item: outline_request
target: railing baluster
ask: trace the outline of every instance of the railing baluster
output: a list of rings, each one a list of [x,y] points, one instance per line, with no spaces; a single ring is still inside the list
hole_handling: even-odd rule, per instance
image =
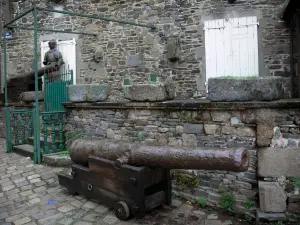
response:
[[[50,149],[54,152],[55,152],[57,148],[56,147],[56,141],[55,126],[55,115],[51,114],[50,117],[51,122],[51,126],[52,130],[51,128],[52,136],[52,149]]]
[[[25,131],[25,112],[22,112],[20,113],[21,117],[21,122],[22,136],[22,144],[23,144],[27,143]]]
[[[48,154],[48,142],[47,138],[48,134],[47,130],[48,124],[48,117],[50,116],[46,115],[43,115],[44,129],[44,153],[47,154]]]
[[[15,144],[17,144],[18,146],[19,142],[19,138],[18,123],[18,115],[17,113],[13,113],[14,122],[14,126],[15,140]]]
[[[29,136],[32,137],[33,135],[33,122],[32,111],[28,112],[29,127]]]
[[[59,114],[58,116],[59,122],[59,127],[60,139],[60,143],[59,148],[62,152],[65,148],[64,142],[63,127],[63,118],[64,118],[63,114]]]

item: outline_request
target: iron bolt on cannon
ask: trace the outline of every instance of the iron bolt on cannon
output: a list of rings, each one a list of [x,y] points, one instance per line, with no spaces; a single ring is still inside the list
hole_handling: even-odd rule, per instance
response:
[[[102,202],[110,207],[114,207],[116,216],[122,220],[126,220],[132,215],[139,217],[143,217],[145,213],[163,204],[171,205],[171,186],[170,169],[186,169],[223,170],[237,172],[243,172],[248,170],[248,153],[244,148],[215,150],[207,149],[188,149],[163,146],[149,146],[103,140],[86,140],[78,139],[73,142],[70,148],[70,156],[73,162],[71,175],[59,174],[59,183],[63,186],[67,188],[70,193],[74,194],[78,193]]]

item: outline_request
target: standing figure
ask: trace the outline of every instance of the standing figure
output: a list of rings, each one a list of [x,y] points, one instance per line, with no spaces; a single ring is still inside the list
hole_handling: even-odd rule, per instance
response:
[[[51,65],[51,64],[55,66],[55,69],[52,71],[48,71],[48,76],[49,74],[48,80],[50,79],[51,82],[60,80],[60,75],[59,71],[61,66],[64,65],[64,61],[62,55],[60,51],[55,48],[57,48],[57,44],[55,40],[52,40],[48,43],[50,50],[45,53],[43,64],[46,66]]]

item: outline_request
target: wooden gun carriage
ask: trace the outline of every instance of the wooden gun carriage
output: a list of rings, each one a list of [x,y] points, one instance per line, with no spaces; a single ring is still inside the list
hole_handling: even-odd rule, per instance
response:
[[[169,147],[153,146],[146,146],[119,142],[82,140],[78,139],[73,142],[70,148],[70,156],[73,162],[71,174],[59,174],[59,184],[66,187],[71,194],[82,194],[87,197],[97,200],[102,203],[115,209],[115,213],[118,218],[122,220],[126,220],[132,215],[139,217],[143,217],[145,213],[163,204],[167,205],[171,205],[171,188],[170,169],[198,169],[221,170],[240,172],[246,171],[248,167],[248,154],[246,150],[241,148],[237,149],[212,150],[206,149],[181,149]]]

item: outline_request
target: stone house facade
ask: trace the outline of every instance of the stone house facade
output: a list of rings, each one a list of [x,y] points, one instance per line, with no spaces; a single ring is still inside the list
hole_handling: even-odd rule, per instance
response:
[[[214,171],[174,171],[175,178],[173,188],[175,194],[186,199],[197,201],[202,197],[209,206],[222,207],[222,200],[225,193],[234,194],[236,201],[233,211],[249,217],[272,221],[279,220],[299,221],[300,200],[292,184],[293,178],[299,178],[299,149],[300,143],[299,116],[300,100],[289,100],[265,103],[214,103],[205,101],[187,100],[199,92],[205,96],[207,78],[220,75],[227,76],[281,76],[286,78],[286,95],[297,97],[292,88],[296,83],[296,71],[291,69],[290,48],[290,31],[287,23],[281,19],[282,11],[286,6],[286,2],[279,0],[238,0],[234,1],[220,0],[162,0],[139,1],[63,0],[59,1],[41,0],[37,3],[43,7],[97,15],[146,24],[153,24],[158,28],[154,30],[109,22],[78,18],[54,13],[41,13],[38,27],[87,32],[99,34],[95,36],[43,32],[39,34],[40,55],[41,59],[49,40],[56,39],[64,52],[65,59],[75,72],[76,84],[108,84],[110,89],[109,98],[106,102],[90,103],[65,103],[67,112],[64,124],[67,138],[83,136],[89,138],[118,140],[155,145],[220,148],[241,147],[248,149],[250,157],[250,167],[246,173],[237,173]],[[127,78],[138,84],[146,83],[154,72],[162,82],[172,78],[177,84],[176,97],[178,101],[154,103],[141,103],[124,102],[123,83]],[[8,68],[9,76],[21,74],[33,69],[33,40],[32,31],[20,30],[13,30],[13,39],[8,41]],[[183,186],[175,177],[182,173],[190,179],[198,178],[199,184],[190,189]],[[13,0],[13,13],[17,14],[25,8],[30,6],[30,1],[20,0]],[[32,25],[32,16],[28,15],[16,24],[20,26]],[[95,58],[95,54],[104,57]]]
[[[64,41],[74,41],[73,51],[77,53],[73,57],[66,55],[76,73],[76,80],[78,84],[107,83],[111,86],[110,100],[123,100],[122,86],[124,78],[129,77],[134,83],[144,83],[148,81],[149,75],[153,73],[159,76],[161,81],[171,78],[178,83],[177,94],[177,99],[184,99],[192,97],[197,91],[205,94],[207,78],[217,76],[281,76],[286,77],[287,96],[291,96],[291,75],[289,49],[289,31],[286,23],[280,19],[282,10],[285,5],[282,0],[257,0],[253,1],[241,0],[231,3],[226,0],[218,1],[214,0],[164,1],[94,1],[64,0],[59,1],[41,0],[37,3],[42,7],[66,10],[147,24],[153,24],[158,28],[154,30],[109,22],[78,18],[71,16],[54,13],[43,13],[39,19],[39,26],[48,29],[56,29],[89,32],[99,34],[96,36],[57,34],[41,32],[39,36],[41,55],[43,52],[42,42],[53,39]],[[13,30],[13,39],[8,42],[9,74],[17,75],[32,69],[33,39],[33,31]],[[13,13],[16,14],[31,6],[31,1],[18,0],[12,0]],[[178,59],[172,62],[168,46],[175,37],[178,48]],[[17,25],[27,26],[32,24],[32,15],[27,15]],[[99,48],[103,50],[103,58],[99,61],[94,61],[94,53]]]

